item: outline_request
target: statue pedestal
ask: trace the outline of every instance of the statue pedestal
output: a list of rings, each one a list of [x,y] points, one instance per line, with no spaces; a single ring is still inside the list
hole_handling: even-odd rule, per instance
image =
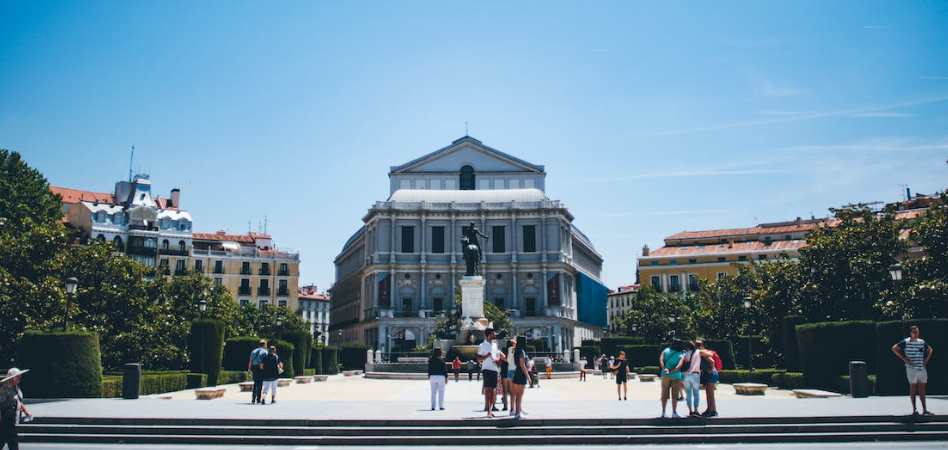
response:
[[[461,287],[462,307],[461,317],[475,320],[484,317],[483,311],[484,295],[484,288],[486,284],[486,280],[480,276],[464,276],[459,282]]]

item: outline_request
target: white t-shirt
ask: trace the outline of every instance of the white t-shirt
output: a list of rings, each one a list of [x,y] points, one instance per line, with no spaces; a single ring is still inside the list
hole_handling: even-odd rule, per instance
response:
[[[478,354],[480,356],[490,355],[482,361],[482,370],[489,370],[499,372],[499,368],[495,362],[495,359],[499,358],[499,350],[497,344],[493,341],[489,342],[485,340],[479,345]]]

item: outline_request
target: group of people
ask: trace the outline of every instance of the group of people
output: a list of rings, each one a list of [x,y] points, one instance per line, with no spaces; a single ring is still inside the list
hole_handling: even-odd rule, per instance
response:
[[[527,384],[531,387],[539,380],[535,375],[531,377],[531,366],[537,371],[526,351],[526,338],[522,336],[506,340],[507,347],[502,349],[495,340],[495,330],[488,328],[485,332],[485,338],[477,348],[477,363],[481,369],[477,377],[483,380],[482,389],[484,397],[484,410],[488,418],[492,418],[498,409],[496,405],[498,393],[503,403],[503,409],[516,419],[521,419],[523,411],[522,407],[523,397]],[[434,348],[428,363],[428,375],[431,391],[431,410],[444,410],[444,397],[447,374],[447,368],[441,348]],[[455,372],[455,379],[457,382],[460,366],[460,359],[456,357],[452,362],[452,368]],[[473,359],[468,361],[469,367],[469,377],[473,377]]]

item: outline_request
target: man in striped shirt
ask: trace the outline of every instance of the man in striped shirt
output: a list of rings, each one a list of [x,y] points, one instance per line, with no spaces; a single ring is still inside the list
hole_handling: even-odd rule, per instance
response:
[[[905,363],[908,382],[910,386],[910,397],[913,409],[913,415],[918,415],[916,407],[916,392],[920,398],[924,416],[934,415],[926,408],[925,387],[928,376],[926,366],[933,352],[932,348],[923,340],[919,338],[919,330],[918,326],[911,326],[910,331],[910,336],[894,345],[891,350]]]

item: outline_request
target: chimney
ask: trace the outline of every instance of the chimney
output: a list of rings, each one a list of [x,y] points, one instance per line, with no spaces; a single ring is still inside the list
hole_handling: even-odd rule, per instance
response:
[[[180,209],[180,203],[179,205],[180,197],[180,189],[176,188],[171,190],[170,201],[170,206]]]
[[[912,200],[912,197],[910,188],[906,186],[906,199],[908,200]]]
[[[645,257],[649,256],[650,249],[649,248],[647,245],[644,245],[642,249],[642,256]]]

